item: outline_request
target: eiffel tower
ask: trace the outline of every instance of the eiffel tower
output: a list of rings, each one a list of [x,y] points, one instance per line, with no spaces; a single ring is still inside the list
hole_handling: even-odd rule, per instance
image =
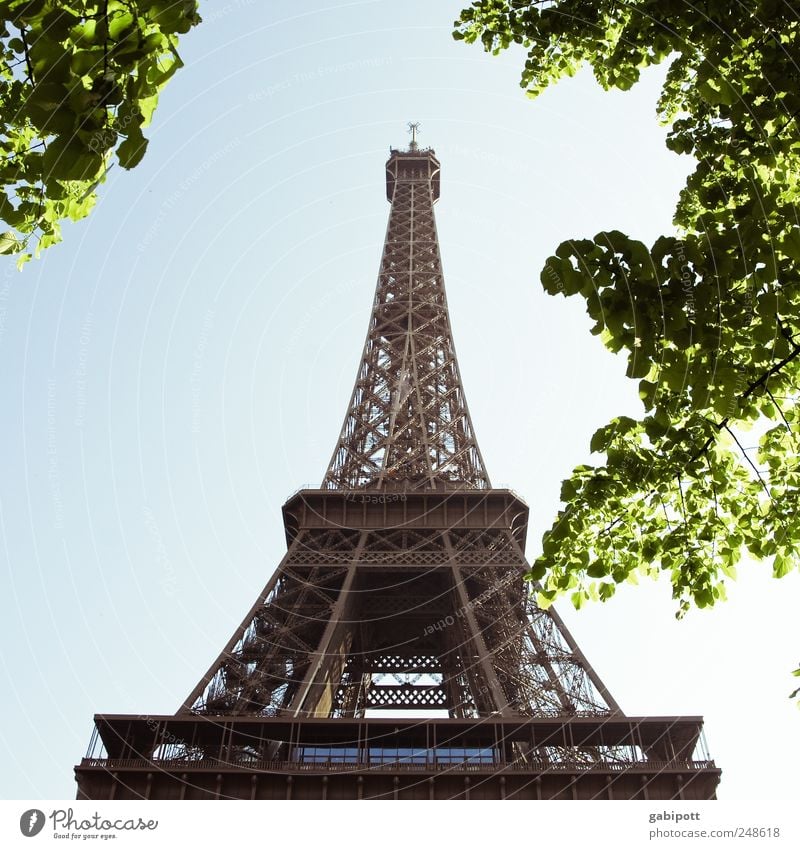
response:
[[[629,717],[623,713],[554,610],[538,609],[524,576],[528,506],[512,491],[491,486],[468,412],[450,327],[433,207],[440,194],[440,165],[433,150],[420,148],[412,125],[409,149],[389,151],[385,186],[391,210],[366,342],[343,426],[321,488],[299,490],[282,506],[288,552],[227,645],[174,716],[97,715],[88,753],[75,769],[79,798],[104,799],[713,799],[721,772],[703,751],[702,717]]]

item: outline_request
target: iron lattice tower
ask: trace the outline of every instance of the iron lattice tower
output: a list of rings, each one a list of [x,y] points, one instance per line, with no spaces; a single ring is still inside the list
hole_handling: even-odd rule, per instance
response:
[[[700,750],[701,717],[625,717],[554,611],[538,609],[522,577],[529,568],[524,555],[528,508],[512,491],[491,487],[467,408],[450,327],[433,207],[440,193],[440,165],[433,151],[418,148],[415,128],[408,151],[392,150],[386,166],[386,187],[391,209],[366,343],[342,430],[320,489],[296,492],[283,507],[287,552],[265,589],[210,669],[174,716],[97,715],[90,751],[76,768],[79,798],[714,798],[720,771]],[[408,710],[430,712],[421,720]]]

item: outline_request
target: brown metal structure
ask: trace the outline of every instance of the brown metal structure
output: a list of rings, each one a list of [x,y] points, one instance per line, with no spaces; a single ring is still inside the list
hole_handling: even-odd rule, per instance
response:
[[[174,716],[96,716],[92,745],[76,771],[79,798],[251,798],[288,799],[432,798],[713,799],[721,772],[703,751],[700,717],[625,717],[554,611],[538,609],[522,576],[529,568],[524,555],[528,508],[512,491],[492,488],[474,435],[457,364],[444,289],[433,207],[439,196],[439,163],[432,150],[420,150],[415,137],[407,151],[392,150],[385,171],[391,211],[367,338],[352,397],[329,468],[319,489],[298,491],[283,507],[288,553],[218,659]]]

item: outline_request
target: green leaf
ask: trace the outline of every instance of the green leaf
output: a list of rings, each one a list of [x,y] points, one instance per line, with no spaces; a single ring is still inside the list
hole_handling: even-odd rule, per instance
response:
[[[781,243],[781,248],[784,253],[796,262],[800,262],[800,229],[793,229],[785,235]]]
[[[536,605],[541,609],[545,610],[551,606],[556,593],[540,591],[535,594]]]
[[[139,130],[136,132],[132,132],[129,136],[119,147],[117,151],[118,161],[123,168],[130,169],[136,166],[141,161],[146,151],[148,142]]]
[[[776,578],[780,578],[784,577],[791,572],[794,566],[790,558],[781,555],[775,557],[773,568],[773,573]]]
[[[43,166],[45,181],[49,183],[53,179],[73,181],[89,180],[96,177],[103,167],[104,161],[101,155],[84,146],[74,135],[62,135],[57,137],[49,143],[43,157]]]
[[[561,483],[560,500],[565,503],[570,502],[576,495],[578,490],[574,481],[567,479]]]
[[[604,578],[607,574],[607,570],[604,563],[600,560],[595,560],[588,568],[586,571],[588,576],[594,578]]]
[[[651,363],[650,359],[637,351],[633,351],[629,357],[628,366],[626,370],[626,376],[630,378],[643,378],[650,374]]]
[[[616,587],[614,584],[606,583],[600,583],[598,590],[601,601],[606,601],[612,597],[615,593]]]
[[[6,231],[0,235],[0,254],[14,253],[18,250],[20,245],[13,231]]]
[[[540,559],[535,561],[531,564],[531,568],[529,572],[526,576],[527,579],[531,581],[539,581],[544,577],[546,570],[545,562]]]
[[[604,451],[608,444],[609,436],[606,427],[597,430],[593,435],[590,442],[590,451],[593,453],[598,453]],[[562,496],[562,500],[570,500],[568,499],[564,499]]]

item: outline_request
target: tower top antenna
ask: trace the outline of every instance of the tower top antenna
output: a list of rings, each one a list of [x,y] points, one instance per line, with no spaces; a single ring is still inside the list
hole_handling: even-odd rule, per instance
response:
[[[418,149],[417,134],[420,128],[421,124],[418,122],[408,122],[408,131],[412,137],[411,141],[409,145],[409,150],[414,151]]]

